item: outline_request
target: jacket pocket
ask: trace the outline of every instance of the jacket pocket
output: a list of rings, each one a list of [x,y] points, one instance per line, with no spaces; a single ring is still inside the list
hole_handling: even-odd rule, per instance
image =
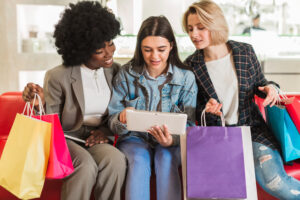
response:
[[[125,106],[128,107],[135,107],[133,108],[138,109],[138,105],[140,98],[141,97],[138,97],[132,100],[125,100]]]

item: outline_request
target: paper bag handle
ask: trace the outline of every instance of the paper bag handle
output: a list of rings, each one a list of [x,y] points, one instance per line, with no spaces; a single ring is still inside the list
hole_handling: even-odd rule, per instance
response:
[[[206,113],[204,108],[201,114],[201,126],[206,126],[206,122],[205,113]],[[225,119],[223,113],[221,113],[221,114],[220,118],[221,116],[222,127],[225,127]]]
[[[31,106],[30,102],[26,102],[25,106],[23,110],[23,113],[22,114],[24,115],[26,110],[27,116],[31,117],[33,116],[33,112],[36,99],[38,99],[39,105],[38,103],[39,107],[39,110],[40,120],[42,115],[45,115],[45,113],[42,101],[40,96],[36,93],[34,93],[34,97],[33,101],[32,106]]]
[[[276,102],[280,102],[278,103],[283,102],[285,102],[282,100],[287,99],[289,98],[285,95],[285,94],[280,88],[273,84],[271,84],[271,88],[272,86],[277,92]]]

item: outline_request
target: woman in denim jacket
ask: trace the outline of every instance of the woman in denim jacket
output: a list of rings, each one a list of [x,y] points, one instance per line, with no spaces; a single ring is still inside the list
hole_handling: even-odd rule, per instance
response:
[[[113,94],[109,107],[109,112],[110,118],[109,123],[111,130],[119,135],[117,146],[125,155],[128,161],[128,167],[126,185],[126,198],[131,200],[150,199],[150,180],[152,161],[154,165],[156,177],[157,195],[157,200],[172,200],[181,199],[181,186],[178,168],[181,162],[180,155],[179,138],[169,133],[166,125],[162,128],[155,126],[146,132],[140,132],[128,131],[126,128],[126,109],[131,109],[168,112],[183,112],[188,114],[188,124],[193,124],[197,93],[197,87],[193,73],[186,68],[179,58],[175,38],[170,24],[166,18],[162,16],[148,18],[144,21],[139,31],[137,38],[137,45],[133,59],[122,68],[116,76],[114,81]]]

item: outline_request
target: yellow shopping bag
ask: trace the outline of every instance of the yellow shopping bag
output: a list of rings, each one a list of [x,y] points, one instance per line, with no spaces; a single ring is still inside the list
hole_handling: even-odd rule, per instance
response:
[[[0,185],[12,193],[19,198],[24,199],[38,198],[41,194],[44,183],[49,156],[51,133],[51,124],[43,121],[26,116],[21,114],[17,114],[9,135],[0,160]]]

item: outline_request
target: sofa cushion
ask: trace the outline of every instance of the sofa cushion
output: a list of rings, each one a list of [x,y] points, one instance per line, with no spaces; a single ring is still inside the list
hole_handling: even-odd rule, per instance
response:
[[[2,94],[0,97],[0,140],[3,139],[7,139],[10,130],[16,115],[16,113],[22,113],[25,105],[25,103],[22,98],[22,93],[20,92],[9,92]]]

